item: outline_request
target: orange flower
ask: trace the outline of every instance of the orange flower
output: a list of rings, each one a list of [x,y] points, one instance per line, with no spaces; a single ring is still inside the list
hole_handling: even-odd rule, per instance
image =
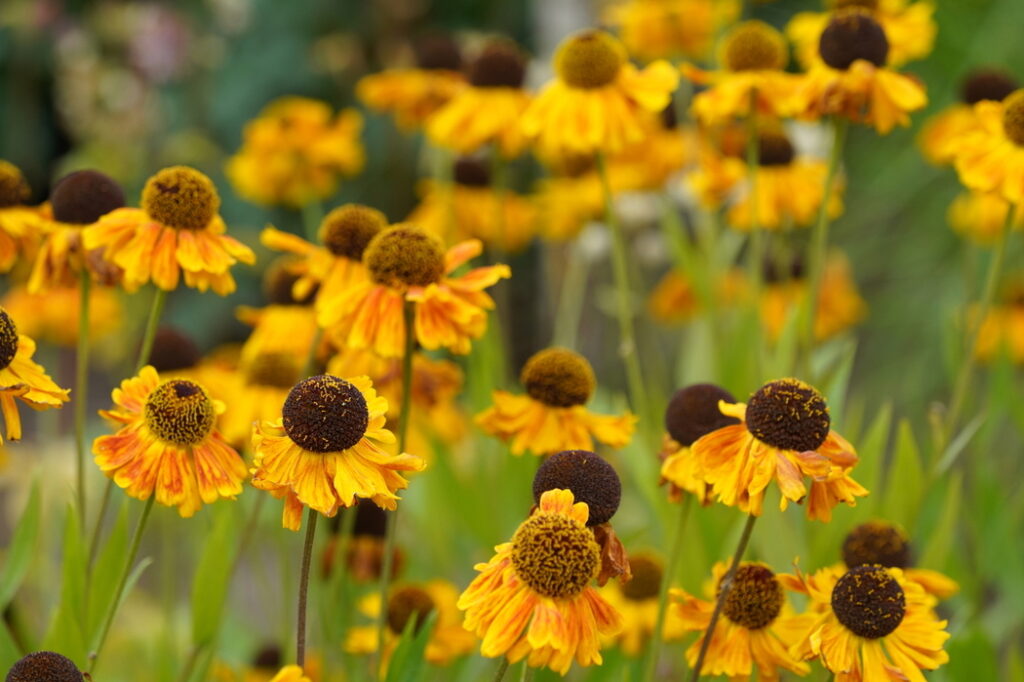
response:
[[[1024,89],[1019,89],[1000,102],[982,101],[974,106],[976,121],[974,129],[958,137],[958,149],[955,159],[956,168],[962,183],[971,189],[986,192],[995,192],[1014,205],[1024,202]]]
[[[9,440],[21,440],[21,423],[15,399],[20,399],[34,409],[41,410],[61,407],[68,399],[69,391],[56,385],[45,372],[43,367],[31,360],[37,346],[30,337],[19,334],[14,322],[5,310],[0,307],[0,407],[6,426],[6,435]]]
[[[25,204],[30,195],[30,189],[20,170],[12,164],[0,158],[0,272],[7,272],[13,267],[19,254],[25,252],[38,238],[38,233],[44,222],[44,211],[39,207],[33,207]]]

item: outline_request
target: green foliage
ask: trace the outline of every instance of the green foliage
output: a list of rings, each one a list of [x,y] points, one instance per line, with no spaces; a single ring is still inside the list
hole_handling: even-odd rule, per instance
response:
[[[13,538],[7,549],[2,571],[0,571],[0,608],[5,608],[16,593],[30,566],[35,554],[39,532],[41,507],[38,481],[34,480],[25,509],[18,521]]]

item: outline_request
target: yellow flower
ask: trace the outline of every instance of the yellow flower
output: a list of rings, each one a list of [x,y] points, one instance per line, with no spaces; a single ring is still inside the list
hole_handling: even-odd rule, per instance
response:
[[[204,504],[210,504],[222,498],[233,499],[242,491],[242,481],[246,475],[245,465],[238,453],[227,444],[215,427],[216,416],[224,412],[224,404],[210,398],[205,388],[194,382],[178,378],[163,381],[152,366],[146,366],[134,377],[124,380],[112,394],[115,409],[99,411],[101,415],[120,428],[115,434],[98,437],[93,444],[93,452],[100,469],[130,496],[144,501],[155,493],[157,502],[166,506],[177,506],[180,516],[190,518]]]
[[[586,525],[589,515],[586,503],[574,503],[572,492],[565,490],[550,490],[543,494],[536,512],[520,525],[510,542],[498,545],[490,561],[474,566],[480,573],[458,599],[458,607],[466,612],[464,626],[482,639],[481,652],[486,657],[506,656],[512,664],[524,658],[531,667],[546,667],[565,675],[574,659],[582,666],[601,665],[600,638],[614,636],[622,627],[622,618],[590,584],[601,569],[600,548]]]
[[[291,665],[283,667],[269,682],[312,682],[310,678],[306,676],[301,667],[297,665]]]
[[[1010,75],[999,69],[982,68],[972,71],[963,82],[961,90],[961,101],[953,104],[927,120],[922,128],[918,141],[926,158],[931,162],[939,165],[952,164],[959,146],[959,136],[970,131],[977,125],[973,106],[981,101],[989,101],[1000,102],[1015,91],[1018,87],[1016,80]]]
[[[825,400],[816,389],[798,379],[786,378],[767,383],[751,396],[748,404],[719,402],[722,414],[740,419],[741,424],[722,427],[698,439],[691,447],[715,500],[755,516],[762,514],[766,488],[774,479],[781,492],[780,509],[784,511],[790,502],[802,503],[807,498],[807,516],[813,520],[830,521],[833,508],[841,501],[855,507],[856,499],[869,493],[848,475],[859,459],[852,446],[830,428],[831,420]],[[805,475],[811,477],[810,490],[804,482]]]
[[[393,114],[399,126],[406,130],[417,128],[465,86],[465,79],[460,71],[462,61],[458,45],[447,36],[433,35],[421,39],[415,46],[416,66],[412,68],[396,68],[365,76],[356,83],[356,95],[369,109]]]
[[[339,176],[356,175],[364,166],[365,154],[359,138],[363,123],[362,117],[355,109],[344,109],[335,116],[328,104],[312,99],[290,96],[273,101],[244,127],[242,148],[227,161],[225,172],[239,196],[261,204],[300,207],[310,202],[325,199],[336,192]]]
[[[782,584],[766,564],[755,562],[743,562],[738,566],[710,642],[704,663],[703,673],[712,676],[724,675],[734,682],[753,679],[755,666],[759,680],[778,680],[781,668],[802,676],[810,673],[810,667],[788,651],[798,640],[802,619],[794,615],[787,602]],[[717,562],[712,571],[712,580],[705,585],[707,601],[691,595],[681,589],[671,589],[670,594],[673,601],[672,610],[681,621],[683,630],[703,633],[686,652],[687,663],[692,667],[696,662],[715,608],[715,599],[728,566],[725,562]]]
[[[888,134],[896,125],[909,126],[909,113],[923,108],[927,103],[926,91],[918,81],[891,70],[885,66],[890,44],[883,29],[867,12],[853,9],[836,13],[823,33],[820,45],[822,61],[814,65],[803,77],[794,94],[794,115],[810,120],[832,115],[871,125],[881,134]]]
[[[948,622],[938,619],[933,610],[934,598],[917,583],[907,580],[901,569],[876,566],[858,566],[839,576],[827,569],[808,576],[799,573],[795,580],[788,581],[810,597],[810,612],[818,614],[801,639],[791,650],[794,655],[806,659],[816,658],[842,682],[898,679],[925,682],[921,670],[935,670],[949,659],[942,646],[950,635],[944,630]]]
[[[19,255],[24,253],[37,241],[38,233],[45,219],[40,207],[32,207],[25,204],[30,195],[30,189],[21,172],[16,166],[0,158],[0,272],[7,272],[13,267]]]
[[[291,389],[299,379],[308,345],[299,353],[265,350],[258,352],[246,352],[252,339],[243,346],[240,365],[235,372],[228,374],[216,396],[226,398],[232,409],[220,417],[219,426],[226,440],[239,449],[244,448],[251,442],[253,422],[274,421],[279,415]]]
[[[475,636],[462,627],[461,615],[457,606],[458,592],[455,586],[444,580],[433,580],[421,585],[412,584],[392,586],[387,603],[387,627],[384,633],[384,666],[388,664],[401,635],[412,620],[413,632],[418,633],[432,613],[436,615],[424,654],[425,660],[434,665],[445,666],[457,658],[469,654],[476,646],[477,641]],[[378,650],[378,627],[374,624],[350,628],[343,646],[348,653],[359,654],[371,654]],[[363,615],[376,621],[380,613],[380,594],[375,592],[359,600],[358,609]]]
[[[37,411],[61,407],[68,399],[69,391],[56,385],[45,372],[44,368],[32,360],[37,345],[30,337],[19,334],[14,322],[6,311],[0,308],[0,407],[6,426],[6,437],[10,440],[21,440],[21,423],[16,401],[19,399]]]
[[[947,221],[957,233],[975,243],[984,246],[992,246],[998,242],[1001,237],[1011,205],[997,193],[973,191],[959,193],[947,210]],[[1012,227],[1015,231],[1024,228],[1024,212],[1018,212]]]
[[[379,506],[395,510],[398,497],[395,493],[409,484],[398,472],[422,470],[424,465],[419,457],[403,453],[393,457],[378,445],[394,442],[395,436],[384,427],[388,402],[376,394],[368,377],[355,377],[348,381],[331,375],[319,375],[301,381],[290,391],[277,420],[257,422],[253,427],[252,444],[255,455],[252,482],[254,486],[286,499],[282,525],[293,530],[300,528],[303,505],[330,517],[334,516],[340,506],[351,507],[360,498],[370,499]]]
[[[647,302],[648,311],[654,320],[663,324],[683,323],[692,320],[701,310],[697,289],[688,276],[673,268],[665,273],[652,292]],[[732,306],[747,296],[749,287],[742,270],[734,268],[721,274],[714,287],[713,293],[715,304],[722,307]]]
[[[666,62],[658,61],[639,71],[627,62],[624,48],[614,37],[600,30],[589,30],[572,35],[563,42],[555,56],[554,65],[558,77],[544,88],[531,104],[522,118],[522,129],[529,138],[536,138],[536,147],[544,154],[564,155],[619,151],[627,144],[641,141],[644,137],[643,112],[659,112],[668,105],[678,80],[675,70]]]
[[[609,184],[613,192],[660,190],[672,175],[696,160],[695,150],[699,148],[697,131],[692,128],[675,125],[672,109],[668,108],[659,115],[648,114],[642,118],[646,131],[642,140],[628,144],[621,151],[608,155],[608,170]]]
[[[834,3],[837,9],[854,6],[867,9],[884,30],[890,41],[890,49],[887,60],[889,66],[898,67],[909,61],[924,58],[931,53],[938,27],[932,16],[936,7],[929,1],[909,2],[905,0],[838,0]],[[797,58],[805,69],[820,62],[818,47],[821,36],[831,17],[830,13],[800,12],[793,17],[786,28],[786,34],[794,44]]]
[[[103,248],[105,258],[124,270],[123,285],[130,292],[151,281],[159,288],[169,291],[177,288],[182,271],[186,285],[204,291],[211,288],[223,297],[237,288],[229,268],[239,261],[252,265],[256,257],[247,246],[224,234],[226,227],[219,213],[220,199],[211,180],[201,172],[185,166],[174,166],[162,170],[148,179],[142,194],[142,209],[120,208],[106,215],[84,231],[84,244],[87,249]]]
[[[725,154],[705,143],[699,150],[697,167],[685,176],[684,182],[688,189],[695,194],[701,206],[709,210],[716,210],[722,207],[736,191],[746,177],[747,171],[745,163],[737,156]]]
[[[622,40],[630,54],[644,61],[681,57],[704,58],[709,51],[714,37],[721,27],[733,23],[739,14],[741,4],[735,0],[627,0],[609,6],[604,15],[604,21],[620,29]]]
[[[523,57],[516,45],[505,42],[493,42],[484,48],[468,67],[468,85],[459,90],[428,119],[425,134],[437,145],[464,154],[471,153],[488,144],[495,144],[504,157],[516,157],[525,147],[526,141],[518,122],[530,102],[530,97],[522,88],[526,65]]]
[[[708,72],[688,64],[683,64],[682,71],[689,80],[711,87],[695,95],[691,109],[699,122],[710,126],[719,125],[733,119],[750,117],[752,103],[756,103],[756,114],[776,118],[790,115],[792,93],[798,81],[797,77],[784,71],[788,60],[788,48],[782,34],[768,24],[758,20],[750,20],[737,25],[721,40],[719,60],[723,67],[722,71]]]
[[[323,322],[336,346],[372,350],[383,357],[400,357],[407,341],[403,309],[405,302],[415,303],[414,333],[419,344],[428,351],[444,347],[459,355],[469,353],[472,339],[481,338],[486,330],[487,311],[495,306],[492,298],[483,290],[510,276],[508,265],[498,265],[476,268],[462,275],[452,276],[455,270],[482,252],[481,241],[469,240],[457,244],[445,253],[436,238],[413,224],[399,224],[379,233],[365,250],[363,261],[369,271],[369,280],[354,287]]]
[[[319,655],[307,653],[304,671],[296,666],[288,666],[281,668],[282,651],[275,645],[268,645],[261,648],[255,655],[250,665],[237,672],[222,662],[215,663],[212,672],[213,682],[271,682],[283,679],[289,682],[320,682],[322,664]]]
[[[487,246],[508,253],[516,253],[526,248],[533,239],[536,227],[536,208],[532,202],[509,189],[498,194],[491,187],[489,170],[482,162],[473,158],[465,157],[457,160],[454,169],[454,184],[441,184],[431,181],[424,181],[421,186],[422,201],[407,218],[407,222],[418,225],[447,242],[478,238]]]
[[[50,202],[53,217],[44,226],[42,240],[27,285],[28,291],[33,294],[42,294],[54,289],[76,286],[82,269],[87,269],[92,279],[110,285],[120,281],[120,273],[107,256],[100,256],[84,237],[98,221],[114,212],[124,210],[124,195],[119,185],[109,177],[97,171],[87,170],[72,173],[61,179],[53,189]]]
[[[539,456],[567,450],[592,450],[594,439],[616,448],[624,447],[631,438],[638,417],[627,412],[620,416],[594,415],[585,407],[596,387],[596,379],[589,362],[582,356],[564,348],[550,348],[538,352],[526,362],[519,377],[527,395],[515,395],[499,390],[493,392],[494,405],[477,416],[476,421],[487,433],[511,442],[511,454],[519,455],[527,451]]]
[[[621,616],[623,624],[621,632],[608,638],[608,644],[617,644],[627,656],[635,657],[641,654],[655,629],[661,583],[664,578],[662,562],[654,554],[638,554],[628,557],[633,577],[623,585],[618,581],[611,581],[598,592]],[[671,609],[666,615],[661,635],[665,641],[680,640],[685,634],[683,622]]]
[[[834,253],[827,256],[815,311],[813,334],[816,341],[825,341],[855,326],[866,316],[867,306],[857,289],[848,260],[841,253]],[[778,272],[772,267],[765,277],[766,285],[761,292],[760,311],[761,321],[769,339],[774,341],[780,337],[787,324],[791,323],[807,293],[807,280],[798,261],[792,265],[792,273]]]
[[[65,347],[75,347],[78,337],[80,291],[75,287],[60,287],[43,294],[30,294],[25,286],[18,286],[10,289],[3,298],[2,305],[20,321],[20,329],[30,337]],[[122,326],[122,304],[116,293],[108,287],[91,287],[89,293],[89,335],[91,339],[98,340],[109,336]]]
[[[575,238],[588,222],[600,217],[604,210],[604,195],[600,180],[593,168],[592,159],[587,159],[587,166],[563,167],[562,171],[538,180],[534,195],[538,211],[538,231],[543,238],[552,241],[569,241]]]
[[[975,356],[979,361],[989,363],[998,357],[1005,352],[1014,364],[1024,364],[1024,287],[1020,282],[1012,281],[1005,287],[998,301],[990,309],[979,330]],[[976,318],[977,312],[976,306],[969,309],[968,319]]]
[[[703,506],[711,503],[710,488],[704,479],[699,461],[690,448],[694,442],[703,436],[717,429],[740,423],[737,419],[724,415],[718,408],[719,402],[736,403],[734,396],[724,389],[713,384],[704,383],[691,385],[678,390],[670,400],[665,415],[666,428],[659,457],[662,461],[661,474],[661,483],[669,483],[669,500],[681,501],[683,491],[693,494]]]
[[[975,127],[957,138],[958,148],[955,158],[955,163],[961,182],[972,190],[997,193],[1011,203],[1018,204],[1024,202],[1024,89],[1019,89],[1000,102],[980,101],[974,107],[976,122]]]

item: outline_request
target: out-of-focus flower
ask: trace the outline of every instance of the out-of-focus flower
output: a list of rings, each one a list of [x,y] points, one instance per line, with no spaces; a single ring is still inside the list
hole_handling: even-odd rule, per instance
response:
[[[330,197],[337,189],[340,176],[356,175],[364,166],[365,154],[360,138],[363,122],[362,117],[355,109],[343,109],[336,116],[325,102],[290,95],[271,102],[244,128],[242,148],[228,160],[225,171],[236,192],[243,197],[259,204],[298,207]]]
[[[983,362],[991,362],[1005,352],[1015,364],[1024,364],[1024,285],[1019,276],[1007,282],[997,300],[981,323],[975,354],[977,359]],[[968,319],[976,319],[978,314],[977,306],[972,306],[968,311]]]
[[[527,395],[517,395],[498,390],[493,392],[494,405],[478,415],[475,420],[486,432],[511,443],[511,454],[518,455],[528,452],[540,456],[567,450],[592,450],[594,439],[616,448],[625,447],[632,435],[638,417],[628,412],[618,416],[593,415],[586,407],[596,388],[596,380],[592,367],[583,356],[563,348],[550,348],[533,355],[523,367],[520,378]]]
[[[644,61],[685,57],[700,59],[707,56],[715,36],[721,27],[731,24],[739,15],[741,3],[734,0],[628,0],[609,6],[604,15],[604,20],[620,30],[622,40],[630,54]]]
[[[896,125],[909,126],[909,113],[923,108],[928,102],[922,83],[887,68],[886,59],[890,49],[890,43],[884,30],[867,11],[849,8],[835,14],[823,32],[819,47],[821,58],[801,79],[793,98],[795,116],[806,119],[816,119],[826,116],[840,116],[873,126],[881,134],[888,134]]]
[[[935,5],[927,0],[918,1],[898,0],[838,0],[834,2],[836,11],[849,7],[857,7],[868,11],[884,30],[889,40],[890,48],[886,63],[892,67],[899,67],[909,61],[920,59],[931,53],[937,31],[937,25],[933,17]],[[800,12],[793,17],[786,27],[786,34],[795,45],[795,52],[798,60],[806,70],[820,62],[818,47],[821,36],[832,16],[829,12]]]
[[[535,204],[511,190],[497,191],[491,187],[489,170],[480,159],[464,157],[456,160],[452,184],[444,184],[425,180],[421,187],[422,200],[408,217],[407,222],[418,225],[447,242],[458,242],[467,239],[478,239],[488,246],[503,252],[514,253],[523,250],[533,239],[537,221]]]
[[[608,33],[598,30],[587,30],[569,37],[560,46],[553,61],[557,77],[540,92],[524,115],[522,121],[523,131],[531,138],[542,155],[568,155],[618,152],[627,144],[642,141],[646,132],[642,120],[644,112],[659,112],[667,106],[679,80],[675,71],[667,62],[657,61],[640,71],[629,63],[623,45]]]
[[[34,409],[41,410],[61,407],[68,399],[69,391],[61,388],[46,374],[44,368],[32,360],[36,345],[33,339],[19,333],[14,321],[6,311],[0,308],[0,406],[6,426],[6,437],[10,440],[21,440],[21,423],[16,400],[20,400]]]
[[[595,169],[593,155],[572,155],[550,160],[548,164],[550,175],[538,181],[534,195],[538,208],[538,232],[543,238],[554,241],[567,241],[575,238],[589,221],[599,218],[604,212],[604,194],[600,179]]]
[[[940,165],[952,163],[959,147],[959,136],[972,130],[977,124],[973,106],[982,101],[1000,102],[1015,91],[1018,87],[1017,81],[1011,75],[1000,69],[983,68],[972,71],[964,80],[961,90],[961,101],[950,105],[945,109],[929,118],[923,125],[918,141],[925,156],[930,162]]]
[[[45,214],[41,208],[29,206],[25,203],[30,197],[30,188],[19,169],[11,163],[0,159],[0,272],[7,272],[13,267],[19,256],[29,250],[39,239],[39,233],[45,221]]]
[[[80,291],[75,287],[62,287],[53,289],[44,294],[30,294],[24,286],[18,286],[9,290],[3,297],[2,306],[20,321],[19,327],[26,335],[60,346],[73,347],[77,344],[80,310]],[[121,328],[123,308],[121,301],[113,289],[103,287],[94,287],[89,290],[89,339],[100,340],[109,336]]]
[[[977,124],[969,131],[958,137],[955,165],[961,182],[972,190],[997,193],[1013,204],[1024,204],[1024,89],[1019,89],[1000,102],[982,101],[973,106]]]
[[[664,579],[663,565],[660,559],[653,554],[633,554],[628,559],[632,574],[631,580],[624,584],[613,580],[600,590],[600,595],[622,616],[623,626],[619,634],[609,638],[609,643],[618,645],[627,656],[635,657],[641,654],[655,630],[661,584]],[[659,636],[666,641],[677,641],[685,635],[683,623],[673,610],[669,610],[666,614],[662,631]]]
[[[256,256],[247,246],[225,234],[226,226],[219,214],[220,198],[211,180],[203,173],[185,166],[174,166],[160,171],[148,179],[143,191],[141,209],[122,208],[109,213],[84,231],[84,244],[87,249],[103,248],[103,257],[123,269],[123,287],[130,292],[151,281],[165,291],[175,290],[183,271],[186,285],[202,291],[210,289],[223,296],[232,293],[237,287],[229,269],[238,261],[252,265]]]
[[[1007,214],[1013,207],[999,194],[991,192],[967,191],[961,193],[953,200],[947,212],[947,219],[954,231],[973,242],[985,246],[991,246],[997,243],[1001,237],[1007,220]],[[1018,231],[1024,228],[1024,212],[1019,211],[1011,228]]]
[[[488,44],[470,65],[467,85],[459,90],[429,118],[426,127],[427,136],[436,144],[463,154],[473,153],[485,145],[493,143],[504,157],[516,157],[526,145],[526,140],[518,122],[530,101],[528,93],[522,89],[526,66],[525,60],[516,45],[501,41]]]

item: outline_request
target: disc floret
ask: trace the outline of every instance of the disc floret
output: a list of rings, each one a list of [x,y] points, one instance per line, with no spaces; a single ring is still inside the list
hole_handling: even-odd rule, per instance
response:
[[[726,426],[738,424],[739,420],[733,417],[723,415],[719,409],[719,402],[736,403],[735,397],[723,388],[709,383],[701,383],[688,386],[678,390],[671,399],[665,413],[665,425],[670,437],[681,445],[688,447],[701,437],[713,431]]]
[[[382,230],[387,227],[388,222],[386,216],[380,211],[368,206],[356,204],[347,204],[334,209],[323,219],[319,231],[319,238],[326,248],[334,255],[359,262],[371,240]]]
[[[870,521],[854,528],[844,540],[842,547],[843,561],[849,569],[864,565],[878,565],[888,568],[907,568],[910,564],[910,544],[906,533],[896,526],[882,521]]]
[[[156,437],[166,442],[181,446],[189,446],[198,444],[208,436],[213,428],[215,417],[214,405],[204,388],[194,382],[182,379],[170,379],[158,385],[148,397],[144,406],[145,422]]]
[[[1020,89],[1015,91],[1005,99],[1004,103],[1003,126],[1005,134],[1013,143],[1019,147],[1024,147],[1024,89]]]
[[[819,392],[811,386],[797,379],[787,378],[767,383],[751,396],[746,409],[746,423],[748,431],[762,442],[772,447],[799,452],[814,451],[824,443],[828,436],[831,422],[827,404]]]
[[[6,208],[23,204],[27,202],[30,196],[30,188],[20,170],[15,165],[0,159],[0,208]]]
[[[413,631],[418,633],[430,614],[435,608],[434,600],[425,590],[414,586],[405,586],[393,592],[388,600],[387,609],[387,623],[392,632],[397,635],[402,635],[410,620],[414,620]]]
[[[555,56],[555,69],[560,79],[570,86],[583,89],[591,89],[603,87],[613,82],[626,60],[625,49],[619,41],[607,32],[599,30],[588,30],[576,34],[566,39],[559,48]]]
[[[6,311],[0,308],[0,370],[9,366],[16,356],[19,343],[19,337],[16,325],[11,317]]]
[[[587,503],[590,513],[587,525],[592,526],[603,524],[610,520],[617,510],[621,499],[621,482],[614,468],[604,459],[593,452],[582,450],[571,450],[557,453],[548,458],[537,470],[533,483],[533,493],[535,502],[539,504],[542,495],[549,490],[560,489],[571,490],[575,500]]]
[[[832,609],[841,624],[856,635],[869,639],[877,639],[889,635],[900,625],[906,612],[906,601],[904,591],[895,577],[882,566],[860,566],[850,570],[837,581],[831,596]]]
[[[784,68],[788,60],[788,53],[785,40],[781,33],[766,23],[758,20],[750,20],[739,25],[726,36],[722,45],[722,62],[726,69],[733,72],[746,71],[779,70]]]
[[[725,599],[723,613],[729,620],[749,630],[761,629],[771,624],[780,613],[783,601],[783,592],[780,584],[772,571],[765,566],[758,564],[742,564],[737,569],[734,575],[731,587]]]
[[[643,601],[656,598],[660,595],[660,588],[663,577],[663,569],[661,563],[653,557],[645,554],[630,556],[629,561],[633,578],[623,585],[621,589],[623,596],[632,601]]]
[[[341,451],[355,446],[365,435],[369,422],[369,412],[365,398],[359,389],[351,383],[331,375],[319,375],[305,379],[294,386],[287,397],[282,410],[283,426],[290,439],[305,450],[318,453],[324,453]]]
[[[889,43],[883,28],[867,11],[855,8],[836,13],[821,35],[819,43],[819,54],[827,65],[837,70],[847,70],[856,60],[865,60],[878,67],[884,66],[888,57]]]
[[[521,524],[513,537],[510,559],[517,576],[539,594],[553,598],[570,598],[580,594],[597,575],[601,564],[599,547],[591,531],[582,524],[568,517],[556,514],[536,514]]]
[[[529,396],[551,407],[569,407],[585,404],[591,397],[596,387],[596,378],[590,363],[582,356],[565,348],[550,348],[539,352],[532,356],[523,367],[520,378]]]
[[[220,198],[213,183],[208,176],[197,170],[186,166],[174,166],[162,170],[150,177],[144,188],[142,196],[142,207],[148,216],[163,224],[177,229],[200,230],[205,229],[217,214],[220,206]]]
[[[382,231],[375,236],[366,248],[363,259],[372,280],[376,283],[394,288],[423,287],[439,282],[443,278],[445,267],[445,253],[437,239],[420,228],[410,225],[398,225]]]

